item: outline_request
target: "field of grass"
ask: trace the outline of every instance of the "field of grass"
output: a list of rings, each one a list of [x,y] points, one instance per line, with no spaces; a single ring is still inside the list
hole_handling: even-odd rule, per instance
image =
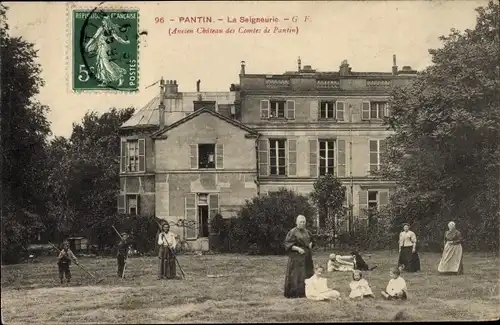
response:
[[[379,297],[379,292],[385,288],[388,280],[388,270],[398,258],[394,252],[373,252],[367,263],[379,266],[374,271],[363,273],[378,298],[354,302],[348,299],[351,274],[337,272],[329,275],[329,285],[342,293],[342,300],[331,302],[315,302],[304,299],[287,299],[283,297],[284,273],[287,261],[287,256],[197,255],[184,255],[178,257],[186,276],[185,280],[156,281],[157,257],[130,258],[124,281],[116,277],[116,260],[112,258],[80,258],[81,264],[103,281],[97,285],[76,265],[71,266],[73,277],[71,286],[60,286],[55,258],[45,259],[39,263],[2,266],[1,311],[5,323],[145,323],[260,322],[336,322],[359,321],[390,321],[396,313],[403,310],[410,321],[487,320],[498,319],[500,314],[499,277],[499,258],[487,253],[465,254],[464,259],[465,274],[460,276],[439,276],[436,271],[440,255],[432,253],[421,253],[422,272],[415,274],[403,274],[409,289],[409,300],[401,302],[385,301]],[[314,256],[315,263],[327,264],[327,253],[318,252]],[[206,275],[224,275],[220,277],[210,277]]]

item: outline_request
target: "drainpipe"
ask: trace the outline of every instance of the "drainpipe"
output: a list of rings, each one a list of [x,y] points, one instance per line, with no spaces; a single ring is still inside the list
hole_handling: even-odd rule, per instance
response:
[[[258,146],[260,135],[261,134],[259,134],[256,139],[255,144],[256,162],[256,178],[255,182],[257,187],[257,196],[260,196],[260,183],[259,176],[260,178],[259,167],[259,150]]]
[[[349,161],[350,185],[351,199],[349,203],[349,235],[352,235],[353,229],[353,222],[354,220],[353,211],[354,203],[353,205],[354,199],[353,182],[352,161],[352,151],[353,143],[352,122],[352,105],[350,105],[349,110],[349,133],[350,137],[349,154]]]

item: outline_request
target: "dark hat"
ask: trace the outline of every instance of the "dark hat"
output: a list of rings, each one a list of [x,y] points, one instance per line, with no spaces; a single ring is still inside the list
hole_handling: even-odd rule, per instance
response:
[[[405,223],[402,224],[403,227],[406,225],[410,227],[410,224],[405,222]]]

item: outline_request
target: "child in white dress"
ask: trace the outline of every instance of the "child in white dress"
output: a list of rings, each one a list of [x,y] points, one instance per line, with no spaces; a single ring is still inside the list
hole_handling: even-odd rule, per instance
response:
[[[318,301],[325,300],[333,300],[340,299],[340,294],[338,291],[328,288],[327,282],[327,278],[323,277],[324,270],[322,266],[317,265],[315,268],[315,273],[312,277],[305,280],[305,287],[306,297],[309,299]]]
[[[353,273],[353,280],[350,284],[351,294],[350,292],[349,298],[360,298],[369,297],[373,298],[374,296],[372,291],[367,281],[368,280],[366,280],[362,278],[362,274],[359,270],[355,270]]]
[[[391,300],[396,299],[407,300],[407,286],[405,281],[400,275],[400,269],[396,267],[391,268],[389,273],[391,278],[386,288],[386,290],[381,292],[382,296],[386,299]]]

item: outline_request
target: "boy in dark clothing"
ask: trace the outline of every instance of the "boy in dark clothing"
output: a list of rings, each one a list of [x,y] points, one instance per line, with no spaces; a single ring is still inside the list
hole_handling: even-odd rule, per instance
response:
[[[66,279],[67,283],[69,283],[71,278],[70,265],[72,260],[74,261],[76,265],[79,265],[78,261],[76,257],[70,249],[69,244],[66,240],[63,245],[63,249],[61,250],[59,255],[57,264],[58,264],[59,275],[61,283],[62,285],[63,283],[64,276]]]
[[[126,261],[128,257],[128,251],[132,243],[132,242],[127,233],[122,233],[121,236],[122,238],[118,244],[118,251],[117,258],[118,268],[117,273],[118,277],[122,277],[125,266]]]

